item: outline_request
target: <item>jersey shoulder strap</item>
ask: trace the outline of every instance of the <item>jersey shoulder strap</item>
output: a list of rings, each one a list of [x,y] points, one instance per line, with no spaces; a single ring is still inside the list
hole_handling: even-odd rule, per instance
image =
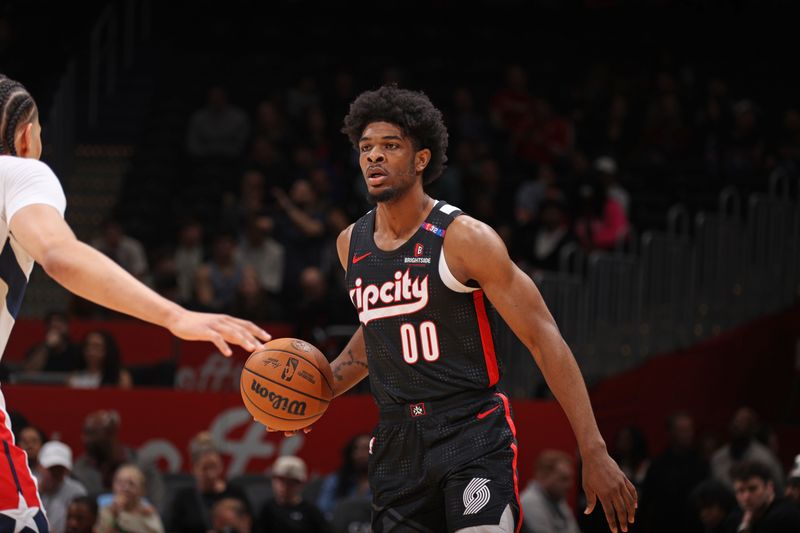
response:
[[[455,218],[463,214],[462,210],[443,201],[438,201],[427,218],[425,223],[423,223],[423,228],[436,234],[443,238],[447,228]]]

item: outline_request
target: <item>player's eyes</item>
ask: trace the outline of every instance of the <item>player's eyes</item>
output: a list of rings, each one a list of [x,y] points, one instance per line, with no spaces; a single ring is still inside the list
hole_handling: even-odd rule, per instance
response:
[[[363,145],[360,147],[360,151],[363,152],[367,152],[371,150],[371,146],[369,145]]]

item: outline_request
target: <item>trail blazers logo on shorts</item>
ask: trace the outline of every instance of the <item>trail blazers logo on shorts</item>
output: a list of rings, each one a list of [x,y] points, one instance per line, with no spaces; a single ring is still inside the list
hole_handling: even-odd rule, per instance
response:
[[[467,486],[463,494],[463,501],[465,508],[464,515],[469,515],[478,513],[489,501],[491,496],[490,491],[487,485],[490,481],[489,479],[479,478],[473,478]]]

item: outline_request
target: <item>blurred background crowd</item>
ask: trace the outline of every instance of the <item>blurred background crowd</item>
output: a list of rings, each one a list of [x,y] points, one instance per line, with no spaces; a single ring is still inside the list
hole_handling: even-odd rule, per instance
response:
[[[278,457],[267,473],[249,473],[227,476],[221,449],[208,431],[200,431],[189,443],[190,471],[186,473],[163,473],[119,438],[120,416],[114,411],[96,410],[84,418],[82,430],[83,455],[73,458],[72,449],[55,436],[51,441],[41,429],[17,418],[17,439],[37,477],[53,531],[76,533],[123,531],[144,532],[291,532],[346,533],[370,531],[370,488],[367,474],[370,434],[353,434],[342,449],[338,469],[328,473],[311,473],[302,458],[289,454]],[[741,531],[742,524],[759,527],[751,531],[794,532],[800,523],[800,454],[787,472],[776,457],[778,443],[772,430],[750,407],[739,407],[730,421],[728,435],[719,442],[697,429],[691,413],[675,411],[667,420],[669,444],[662,450],[651,450],[642,430],[635,426],[624,426],[609,443],[611,455],[635,485],[639,495],[636,523],[629,526],[629,532],[690,532],[724,533]],[[608,530],[603,513],[581,514],[587,502],[580,488],[579,469],[574,456],[562,450],[544,449],[532,464],[519,466],[532,474],[526,487],[520,487],[520,501],[525,517],[522,531],[529,533],[597,533]]]
[[[732,26],[703,24],[669,2],[647,2],[666,25],[664,30],[614,17],[626,2],[535,2],[541,18],[513,17],[522,2],[478,3],[475,8],[448,1],[413,6],[428,17],[410,24],[381,10],[370,24],[301,19],[306,2],[288,2],[280,8],[233,0],[225,10],[177,3],[114,2],[118,12],[141,10],[131,34],[136,53],[115,68],[79,58],[100,40],[106,1],[80,5],[80,21],[69,31],[59,24],[63,6],[44,14],[41,2],[4,2],[0,14],[0,71],[25,83],[41,106],[51,165],[58,171],[70,200],[67,218],[81,236],[161,294],[192,309],[229,313],[262,323],[289,325],[293,336],[313,341],[331,357],[357,324],[334,245],[337,235],[369,209],[355,152],[339,129],[349,104],[361,91],[389,83],[425,92],[443,112],[450,136],[447,170],[428,192],[492,226],[506,243],[513,260],[532,277],[564,270],[565,249],[585,259],[595,252],[636,254],[643,233],[668,229],[670,208],[679,204],[690,214],[718,208],[720,193],[734,188],[739,198],[784,184],[787,197],[797,192],[800,175],[800,103],[792,69],[790,34],[776,30],[759,41],[741,15]],[[38,477],[54,531],[292,531],[368,531],[367,435],[352,435],[336,472],[312,473],[300,457],[284,455],[267,472],[226,477],[224,455],[204,427],[190,444],[191,472],[165,474],[118,439],[119,415],[103,409],[82,420],[81,454],[20,415],[14,427]],[[675,412],[667,421],[668,447],[655,449],[635,424],[607,437],[612,453],[642,494],[635,531],[735,532],[744,521],[775,514],[791,527],[800,511],[800,465],[782,459],[777,436],[754,409],[738,405],[724,437],[695,426],[694,412]],[[26,350],[3,368],[4,377],[50,373],[71,388],[140,387],[174,383],[174,377],[126,366],[114,335],[99,326],[78,338],[69,331],[72,321],[124,319],[108,311],[53,289],[23,308],[26,318],[45,322],[43,337],[27,339]],[[529,532],[603,531],[602,514],[585,517],[575,456],[549,449],[527,466],[532,480],[521,494]],[[73,139],[74,157],[59,157],[53,109],[58,109],[59,71],[76,69],[76,100]],[[38,25],[51,39],[38,43],[31,30]],[[481,25],[448,13],[484,16]],[[562,30],[547,23],[555,17],[567,22]],[[523,394],[547,397],[546,386]],[[127,35],[129,18],[121,18],[120,35]]]

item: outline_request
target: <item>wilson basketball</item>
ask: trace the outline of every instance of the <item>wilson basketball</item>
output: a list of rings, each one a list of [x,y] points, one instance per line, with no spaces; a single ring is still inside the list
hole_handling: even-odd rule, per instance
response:
[[[320,418],[326,410],[333,396],[333,376],[327,359],[316,347],[302,340],[293,338],[279,338],[269,342],[260,350],[251,354],[244,365],[240,381],[240,390],[245,406],[255,419],[269,428],[281,431],[292,431],[308,426]]]

